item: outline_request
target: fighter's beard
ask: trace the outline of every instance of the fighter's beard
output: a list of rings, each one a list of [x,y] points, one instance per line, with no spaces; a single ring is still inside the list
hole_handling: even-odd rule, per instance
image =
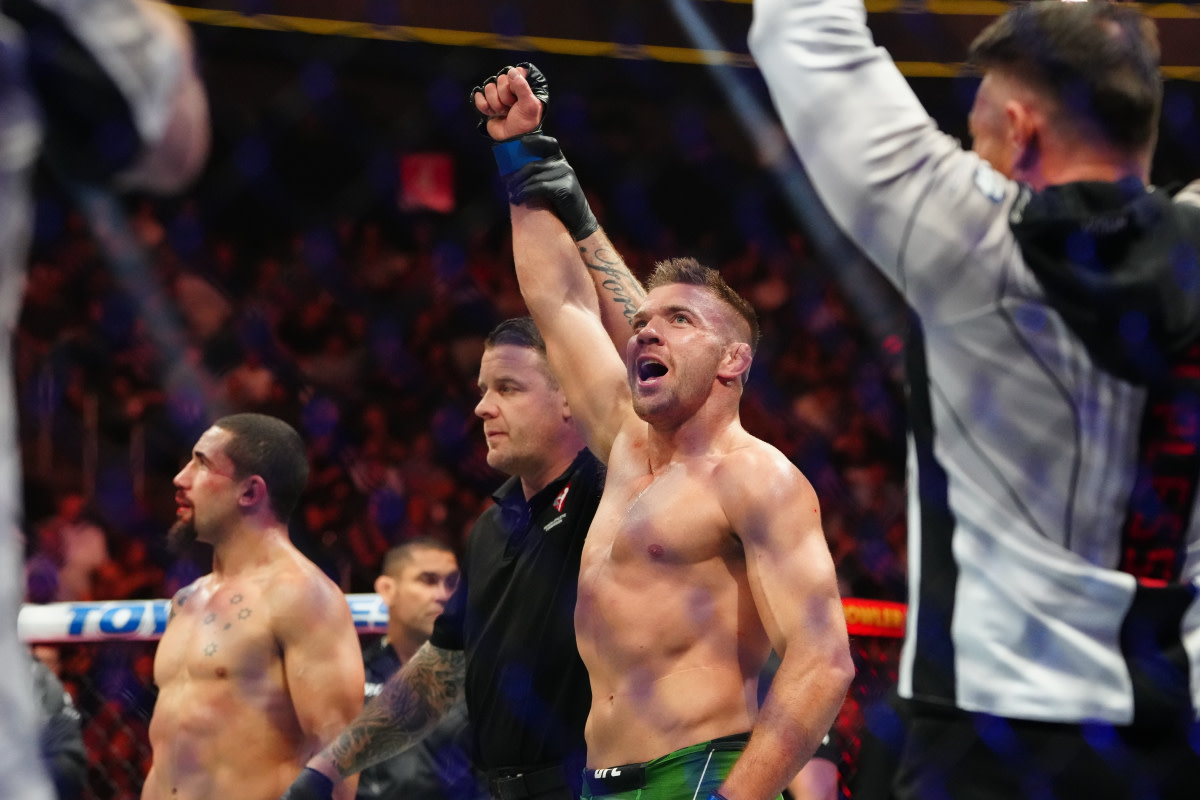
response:
[[[186,554],[197,539],[197,532],[193,519],[179,519],[169,529],[167,537],[167,546],[170,553],[176,556]]]

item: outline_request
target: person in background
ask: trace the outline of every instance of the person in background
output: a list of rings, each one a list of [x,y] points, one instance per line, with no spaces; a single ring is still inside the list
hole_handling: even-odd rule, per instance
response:
[[[180,18],[165,4],[140,0],[92,0],[66,3],[48,0],[12,0],[0,10],[0,204],[0,398],[0,675],[0,708],[0,797],[47,800],[54,794],[36,751],[36,718],[25,647],[17,640],[17,615],[24,589],[19,535],[21,486],[10,337],[17,324],[33,220],[31,182],[36,161],[44,154],[62,178],[77,183],[160,192],[176,192],[197,176],[206,159],[210,137],[207,103],[196,67],[190,34]]]
[[[71,697],[50,667],[32,653],[30,663],[40,719],[38,741],[43,762],[54,785],[57,800],[76,800],[81,797],[87,776],[87,760],[82,736],[81,717]]]
[[[456,557],[450,546],[431,538],[419,538],[389,549],[384,557],[381,571],[374,588],[388,608],[387,634],[367,647],[363,654],[367,701],[379,694],[388,680],[430,639],[435,622],[456,590],[460,575]],[[455,703],[427,736],[408,750],[360,772],[357,800],[398,800],[412,796],[434,800],[482,800],[487,797],[486,787],[476,774],[471,763],[472,739],[465,702]]]
[[[50,555],[58,564],[58,586],[56,600],[62,602],[95,600],[100,571],[111,562],[105,532],[87,513],[87,500],[80,491],[66,491],[57,500],[55,514],[38,526],[36,538],[40,552]]]
[[[1200,472],[1200,210],[1149,184],[1163,94],[1156,26],[1132,4],[1039,2],[1015,5],[978,35],[967,58],[983,75],[968,119],[973,151],[939,131],[885,51],[874,46],[861,0],[756,0],[750,43],[792,144],[831,216],[903,294],[913,313],[906,353],[909,397],[909,609],[898,691],[908,704],[908,720],[894,787],[898,798],[1192,798],[1200,784],[1200,602],[1200,520],[1195,503]]]

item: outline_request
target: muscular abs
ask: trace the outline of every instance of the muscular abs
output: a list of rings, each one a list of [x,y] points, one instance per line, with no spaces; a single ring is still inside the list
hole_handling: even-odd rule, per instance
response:
[[[172,618],[160,643],[155,664],[155,680],[160,690],[150,731],[154,762],[143,791],[143,800],[252,800],[278,797],[299,768],[298,754],[303,738],[284,683],[280,650],[270,627],[269,610],[258,585],[251,580],[232,581],[214,592],[204,577],[174,598]]]
[[[676,462],[655,473],[620,466],[620,458],[610,458],[608,485],[583,551],[576,619],[578,646],[591,678],[593,702],[587,726],[588,766],[597,767],[648,760],[701,741],[751,728],[756,710],[757,675],[770,649],[750,593],[742,548],[711,490],[713,458],[700,458]]]

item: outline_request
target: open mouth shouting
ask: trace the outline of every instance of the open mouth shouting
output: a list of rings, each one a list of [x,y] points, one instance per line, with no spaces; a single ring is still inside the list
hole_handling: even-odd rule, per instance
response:
[[[640,356],[636,362],[636,371],[637,381],[639,385],[646,386],[653,385],[663,378],[668,372],[667,366],[652,356]]]

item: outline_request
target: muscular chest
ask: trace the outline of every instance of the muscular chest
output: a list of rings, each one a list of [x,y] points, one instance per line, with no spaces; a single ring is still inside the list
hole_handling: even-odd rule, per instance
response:
[[[609,484],[585,546],[583,561],[583,572],[609,566],[638,566],[669,569],[727,557],[739,548],[711,483],[712,476],[707,464],[702,461],[698,463],[675,463],[653,475],[648,471],[609,474]]]
[[[155,680],[161,687],[174,680],[193,680],[254,679],[267,677],[279,668],[281,651],[271,629],[269,609],[259,588],[252,583],[225,587],[215,591],[198,591],[184,601],[169,624],[160,643],[155,668]]]

